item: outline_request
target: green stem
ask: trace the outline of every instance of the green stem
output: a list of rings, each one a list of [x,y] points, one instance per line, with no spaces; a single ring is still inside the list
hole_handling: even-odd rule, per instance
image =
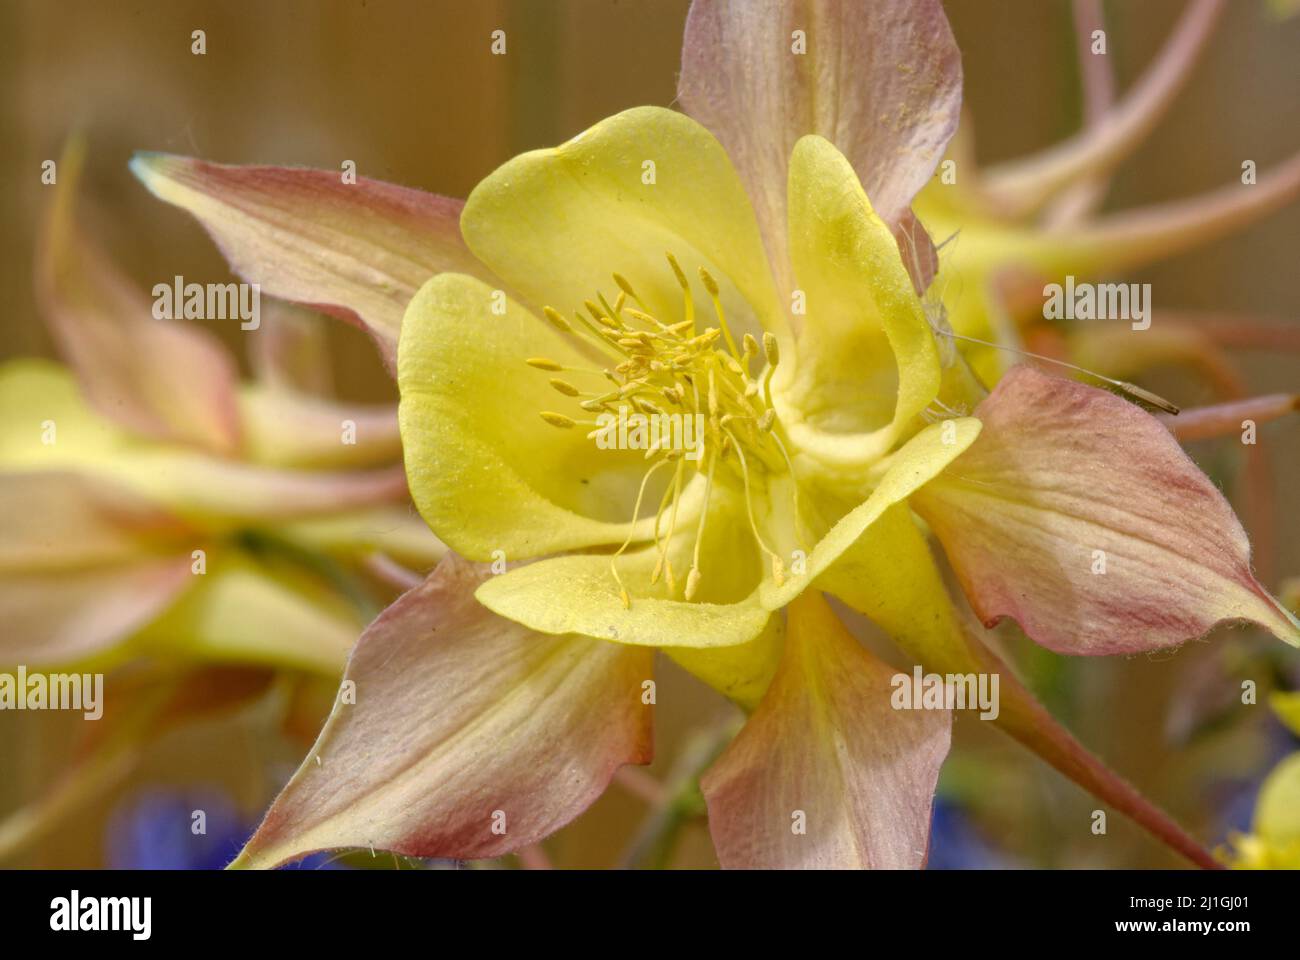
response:
[[[665,802],[650,812],[619,861],[619,866],[624,869],[665,869],[669,863],[681,830],[686,824],[705,814],[706,809],[698,782],[700,777],[721,753],[738,732],[741,722],[729,719],[694,735],[687,742],[666,778]]]

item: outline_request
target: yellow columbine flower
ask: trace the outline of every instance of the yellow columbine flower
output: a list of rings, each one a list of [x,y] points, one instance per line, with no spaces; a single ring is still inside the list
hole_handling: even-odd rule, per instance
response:
[[[981,621],[1015,617],[1037,641],[1066,654],[1137,652],[1177,644],[1226,619],[1254,620],[1295,643],[1299,628],[1250,575],[1248,544],[1228,505],[1157,420],[1115,395],[1018,367],[987,397],[918,295],[933,250],[909,208],[957,125],[960,61],[939,4],[694,4],[688,23],[680,100],[694,118],[650,106],[615,115],[558,148],[521,155],[481,182],[451,230],[452,202],[369,181],[342,187],[330,172],[227,167],[176,157],[141,156],[135,170],[155,193],[196,213],[240,269],[282,296],[323,305],[371,329],[396,367],[408,481],[422,516],[457,554],[380,616],[360,641],[346,675],[369,692],[353,706],[340,705],[237,864],[272,865],[324,847],[359,846],[459,858],[491,857],[538,841],[586,808],[620,764],[649,760],[652,649],[660,649],[751,712],[745,727],[703,779],[712,835],[724,866],[917,866],[925,860],[931,795],[948,744],[950,712],[894,710],[892,671],[852,639],[824,597],[830,594],[879,623],[913,662],[932,672],[1001,675],[1000,726],[1198,863],[1213,863],[1200,847],[1069,738],[985,646],[950,596],[925,534],[933,532]],[[631,416],[681,427],[633,440]],[[810,38],[806,55],[790,48],[794,28]]]
[[[970,664],[975,657],[940,652],[961,639],[911,510],[928,520],[983,620],[1014,616],[1038,641],[1065,653],[1134,653],[1198,636],[1219,619],[1250,618],[1295,641],[1297,628],[1249,576],[1243,537],[1222,498],[1153,418],[1107,393],[1019,368],[969,418],[952,415],[954,405],[976,406],[970,395],[939,400],[945,376],[941,353],[888,226],[875,215],[848,161],[820,136],[799,139],[789,160],[789,262],[806,310],[797,338],[766,270],[760,238],[738,179],[714,137],[686,116],[646,107],[613,117],[562,147],[517,158],[482,183],[469,198],[461,223],[468,245],[523,298],[547,306],[548,322],[513,304],[493,323],[491,286],[449,273],[427,283],[407,310],[397,359],[403,435],[413,496],[427,521],[451,547],[472,559],[546,557],[486,581],[475,594],[488,609],[545,634],[574,634],[660,648],[747,707],[767,692],[753,719],[759,732],[745,733],[704,784],[724,862],[741,862],[754,838],[755,779],[796,808],[800,790],[762,756],[780,756],[802,709],[829,709],[845,732],[871,722],[879,733],[898,725],[898,716],[872,709],[872,686],[837,687],[836,659],[851,656],[826,608],[809,596],[791,606],[781,667],[774,614],[811,588],[831,592],[879,622],[924,663]],[[592,411],[616,409],[645,397],[658,409],[705,418],[704,453],[694,464],[674,452],[601,451],[589,435]],[[541,356],[586,388],[567,400],[527,361]],[[810,848],[785,843],[772,821],[765,855],[817,863]],[[681,251],[693,251],[703,270],[698,288],[685,279]],[[639,175],[645,158],[653,158],[660,178],[648,188]],[[579,428],[539,425],[538,412],[567,417]],[[736,347],[759,332],[772,348]],[[666,266],[656,263],[665,244],[677,251]],[[702,307],[712,300],[714,325],[705,328]],[[786,675],[797,670],[803,681],[796,695]]]
[[[875,488],[883,491],[851,524],[859,530],[962,452],[978,434],[979,422],[968,417],[926,427],[921,416],[937,397],[942,375],[938,349],[888,228],[873,213],[847,161],[821,137],[800,140],[791,159],[791,258],[808,310],[797,349],[742,188],[718,142],[697,122],[666,110],[642,107],[604,122],[562,148],[518,157],[482,183],[469,198],[461,225],[468,244],[526,299],[547,305],[543,321],[510,301],[503,318],[488,323],[494,289],[475,279],[444,273],[423,287],[408,308],[399,351],[400,416],[413,494],[424,516],[460,554],[485,561],[498,549],[513,560],[581,550],[520,568],[485,584],[478,596],[490,609],[546,633],[576,633],[662,647],[707,649],[710,679],[751,706],[768,681],[775,645],[729,650],[758,641],[776,610],[854,542],[848,534],[823,544],[828,529]],[[703,422],[702,456],[690,462],[669,436],[630,450],[600,450],[598,415],[630,412],[664,424],[672,416]],[[537,357],[563,369],[579,396],[556,392],[550,373],[529,368]],[[659,182],[647,187],[639,174],[646,158],[657,164]]]
[[[1249,834],[1230,836],[1231,849],[1220,853],[1225,860],[1237,869],[1300,869],[1300,753],[1293,753],[1280,762],[1266,777],[1260,789]],[[1300,693],[1274,693],[1271,706],[1290,732],[1300,736]]]

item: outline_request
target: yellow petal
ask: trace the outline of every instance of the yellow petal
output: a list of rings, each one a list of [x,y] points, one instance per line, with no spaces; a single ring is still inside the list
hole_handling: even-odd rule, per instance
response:
[[[818,581],[818,587],[828,591],[875,622],[909,654],[929,670],[964,671],[981,669],[967,648],[946,587],[907,502],[898,502],[887,508],[856,543],[846,550]]]
[[[1300,853],[1300,754],[1294,754],[1281,762],[1267,777],[1261,789],[1253,820],[1253,829],[1270,847],[1280,850],[1290,849],[1295,853]]]
[[[489,561],[498,550],[510,561],[597,544],[621,543],[627,535],[638,487],[647,466],[640,451],[601,450],[587,435],[590,426],[561,430],[543,421],[539,414],[561,407],[577,418],[593,417],[549,386],[549,374],[524,364],[529,357],[547,357],[564,365],[593,370],[581,381],[599,391],[608,386],[597,365],[577,351],[573,341],[507,299],[503,316],[493,312],[496,291],[479,281],[463,275],[443,274],[427,282],[409,306],[403,328],[398,360],[399,414],[410,491],[418,509],[435,533],[455,551],[473,560]],[[654,516],[640,526],[646,532]]]
[[[34,360],[9,363],[0,372],[0,464],[14,472],[64,470],[107,479],[192,521],[227,526],[233,521],[257,521],[328,514],[338,510],[398,501],[405,498],[405,483],[400,466],[374,470],[336,471],[279,470],[206,455],[186,447],[141,441],[88,409],[69,373],[55,364]]]
[[[932,425],[915,436],[890,459],[875,489],[866,500],[841,518],[817,544],[807,558],[805,571],[778,586],[771,581],[763,581],[762,598],[765,607],[773,611],[789,602],[835,563],[838,558],[857,543],[863,535],[891,506],[904,500],[939,473],[974,441],[980,430],[980,422],[973,418],[963,418]]]
[[[935,340],[889,227],[876,215],[850,164],[827,140],[808,135],[797,142],[790,163],[789,198],[790,253],[797,285],[806,298],[806,309],[793,379],[778,381],[780,413],[792,439],[804,450],[832,461],[867,462],[891,449],[938,394],[942,374]]]
[[[367,508],[299,520],[287,520],[276,524],[276,531],[286,539],[320,552],[354,557],[378,552],[393,560],[421,571],[431,568],[445,555],[446,547],[432,532],[419,515],[408,504]]]
[[[778,669],[784,644],[785,625],[783,619],[773,616],[758,637],[744,644],[722,647],[663,647],[662,652],[699,679],[746,710],[753,711],[760,703]]]
[[[225,663],[255,664],[300,669],[337,677],[364,624],[335,596],[309,580],[275,574],[239,552],[209,550],[205,575],[193,575],[194,587],[160,618],[146,626],[132,641],[131,650],[161,656],[190,658]]]
[[[115,484],[79,473],[37,471],[20,473],[0,473],[0,527],[5,533],[0,545],[0,573],[68,569],[106,564],[137,558],[142,554],[195,541],[196,531],[173,514]]]
[[[128,449],[140,447],[125,430],[90,410],[68,369],[49,361],[23,358],[0,365],[0,464],[7,468],[59,469],[109,463]]]
[[[5,625],[0,636],[0,666],[63,666],[84,662],[108,653],[172,604],[183,591],[195,585],[188,554],[168,556],[144,553],[112,563],[60,571],[6,571],[0,579],[0,617]]]
[[[758,602],[757,585],[764,568],[753,539],[736,533],[745,528],[743,500],[718,485],[710,499],[705,539],[700,549],[702,574],[698,596],[691,603],[683,599],[684,583],[690,566],[695,537],[694,527],[677,533],[667,554],[676,576],[670,588],[666,574],[653,583],[655,569],[660,566],[660,552],[654,545],[619,556],[612,562],[619,579],[614,576],[609,555],[574,555],[541,560],[491,578],[478,589],[478,600],[495,612],[544,633],[575,633],[636,645],[713,648],[748,643],[760,635],[771,616]],[[624,604],[624,590],[631,604]]]
[[[638,596],[625,608],[618,585],[611,575],[608,556],[578,555],[537,561],[487,581],[477,595],[480,602],[498,614],[545,633],[576,633],[630,644],[666,647],[714,648],[747,643],[760,635],[772,614],[758,602],[757,592],[729,604]],[[631,555],[619,571],[626,570],[625,578],[640,582],[647,578],[655,560],[652,554]]]
[[[705,128],[684,115],[656,107],[640,107],[612,116],[559,147],[526,153],[509,161],[478,185],[467,201],[460,225],[469,248],[532,305],[550,304],[567,315],[600,289],[614,291],[612,271],[627,278],[653,315],[681,319],[683,295],[664,256],[671,251],[691,278],[702,265],[721,283],[723,303],[741,329],[754,319],[780,335],[787,323],[772,282],[752,209],[739,180],[720,144]],[[696,284],[696,300],[709,304]]]
[[[239,402],[243,431],[243,451],[245,458],[255,463],[273,466],[320,468],[372,466],[398,462],[401,457],[401,446],[395,405],[344,405],[286,390],[246,384],[240,392]]]
[[[1300,736],[1300,692],[1273,692],[1270,697],[1270,705],[1274,712],[1284,725],[1295,734]]]

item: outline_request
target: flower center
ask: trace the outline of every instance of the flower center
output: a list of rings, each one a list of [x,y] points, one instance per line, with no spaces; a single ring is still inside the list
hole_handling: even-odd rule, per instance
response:
[[[654,538],[659,555],[651,583],[664,577],[671,595],[678,587],[668,548],[677,529],[678,510],[689,468],[705,477],[705,491],[683,595],[693,600],[701,580],[700,549],[719,464],[743,483],[750,528],[761,551],[770,558],[772,574],[778,585],[784,581],[784,563],[761,534],[754,515],[753,488],[769,473],[794,470],[771,397],[771,379],[780,358],[775,336],[765,333],[761,344],[747,332],[738,346],[729,327],[716,281],[703,266],[698,275],[711,300],[718,325],[699,331],[691,286],[673,254],[666,258],[683,293],[682,317],[669,322],[653,315],[622,274],[611,275],[620,292],[612,305],[599,293],[569,320],[549,305],[543,311],[553,326],[586,342],[611,360],[610,367],[570,368],[543,357],[526,360],[533,369],[583,374],[599,382],[599,388],[583,389],[560,377],[550,378],[552,388],[575,403],[582,413],[574,416],[550,410],[539,412],[545,422],[557,428],[594,427],[587,437],[607,447],[613,431],[624,438],[629,418],[639,427],[646,459],[652,462],[640,483],[632,521],[636,525],[650,478],[663,467],[673,471],[655,515]],[[631,534],[610,560],[624,606],[632,603],[615,563],[631,542]]]

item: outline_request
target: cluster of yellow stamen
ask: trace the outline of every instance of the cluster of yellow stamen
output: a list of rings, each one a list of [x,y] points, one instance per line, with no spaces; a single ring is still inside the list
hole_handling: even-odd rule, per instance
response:
[[[550,373],[574,372],[592,375],[604,381],[600,389],[581,389],[563,378],[551,377],[550,384],[559,393],[575,401],[584,414],[618,414],[621,409],[648,415],[704,416],[702,450],[693,468],[705,476],[705,490],[696,531],[692,562],[682,590],[686,600],[694,599],[701,580],[700,551],[718,463],[730,464],[742,478],[751,530],[761,551],[770,558],[772,575],[778,585],[784,581],[784,562],[763,538],[754,517],[750,470],[793,470],[771,398],[771,377],[780,360],[776,338],[765,332],[761,344],[747,332],[738,345],[727,322],[717,282],[703,266],[698,277],[711,300],[718,325],[699,331],[690,283],[673,254],[666,257],[683,295],[682,319],[668,324],[653,315],[624,276],[612,274],[619,293],[612,304],[600,293],[570,319],[548,306],[544,315],[559,330],[582,339],[610,359],[610,366],[598,369],[566,367],[547,358],[528,358],[529,366]],[[659,555],[651,583],[663,577],[672,596],[679,584],[668,553],[677,525],[680,500],[690,464],[682,449],[661,446],[657,438],[644,453],[653,462],[641,481],[631,521],[635,527],[649,479],[661,468],[672,467],[673,475],[662,496],[652,531]],[[596,427],[588,435],[592,440],[606,429],[593,419],[542,410],[540,417],[553,427],[570,429],[580,425]],[[619,575],[616,562],[632,541],[631,533],[610,560],[624,606],[630,607],[632,601]]]

